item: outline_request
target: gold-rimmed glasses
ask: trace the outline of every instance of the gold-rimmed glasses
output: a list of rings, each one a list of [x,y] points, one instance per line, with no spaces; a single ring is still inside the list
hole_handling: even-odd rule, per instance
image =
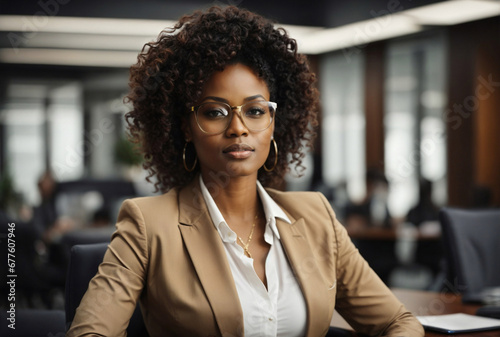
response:
[[[191,110],[195,115],[196,121],[201,131],[207,134],[219,134],[227,130],[231,122],[234,115],[237,114],[246,128],[252,131],[257,132],[265,130],[272,124],[277,107],[277,103],[263,100],[254,100],[239,106],[230,106],[228,103],[208,101],[196,106],[192,106]]]

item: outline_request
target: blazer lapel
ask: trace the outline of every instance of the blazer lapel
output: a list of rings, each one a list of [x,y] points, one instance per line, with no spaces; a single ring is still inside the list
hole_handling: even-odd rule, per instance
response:
[[[329,312],[328,303],[328,295],[326,286],[321,275],[311,248],[305,235],[305,220],[302,218],[290,224],[280,219],[277,219],[277,226],[281,237],[281,241],[292,268],[297,277],[305,298],[307,309],[307,331],[306,336],[318,336],[325,332],[324,329],[328,329],[329,324],[325,328],[325,322],[330,322],[331,318],[327,317]]]
[[[243,314],[223,244],[217,231],[213,224],[203,198],[197,178],[195,178],[195,182],[181,190],[179,198],[179,227],[189,255],[213,311],[218,326],[223,336],[244,336],[244,329]]]

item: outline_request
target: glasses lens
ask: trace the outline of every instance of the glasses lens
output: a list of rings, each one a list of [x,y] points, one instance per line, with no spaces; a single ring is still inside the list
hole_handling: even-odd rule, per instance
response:
[[[196,112],[196,117],[198,124],[203,131],[209,133],[218,133],[224,131],[228,124],[230,119],[230,113],[229,115],[230,106],[223,103],[208,102],[200,105]]]
[[[274,116],[274,109],[273,105],[269,102],[265,101],[252,101],[242,106],[241,110],[241,114],[246,126],[250,129],[254,131],[261,131],[267,128],[271,123]]]

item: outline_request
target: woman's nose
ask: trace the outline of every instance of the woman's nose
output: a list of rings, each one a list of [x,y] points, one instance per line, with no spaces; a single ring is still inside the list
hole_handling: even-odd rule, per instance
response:
[[[237,137],[247,135],[249,131],[246,126],[245,126],[241,117],[241,110],[236,111],[236,109],[231,110],[233,113],[232,118],[228,127],[226,131],[226,136],[231,137]]]

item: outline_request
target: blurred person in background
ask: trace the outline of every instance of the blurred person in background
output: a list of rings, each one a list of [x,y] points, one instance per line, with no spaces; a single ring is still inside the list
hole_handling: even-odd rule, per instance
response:
[[[417,228],[422,233],[426,234],[440,233],[441,229],[439,221],[439,207],[434,202],[432,198],[433,188],[433,183],[426,179],[421,179],[419,185],[419,199],[416,205],[410,209],[406,217],[406,222]],[[437,277],[438,273],[445,269],[442,245],[441,240],[417,240],[414,261],[418,265],[423,266],[429,269],[433,277]]]
[[[57,212],[55,201],[57,183],[50,171],[46,171],[41,176],[38,182],[38,188],[41,199],[41,203],[34,209],[34,223],[45,243],[49,245],[59,240],[63,234],[74,229],[75,227],[75,223],[70,217],[61,217]]]
[[[349,202],[345,208],[345,224],[348,231],[353,237],[353,242],[359,250],[361,254],[381,279],[388,284],[392,272],[399,264],[395,249],[396,245],[396,240],[381,240],[373,239],[369,236],[360,238],[356,238],[355,234],[362,233],[373,229],[377,231],[381,230],[385,232],[393,229],[393,220],[388,209],[388,197],[389,183],[382,170],[375,168],[369,168],[366,173],[366,194],[364,199],[360,202]]]
[[[32,223],[37,233],[38,240],[35,243],[36,250],[43,264],[40,273],[43,280],[48,283],[52,293],[49,297],[62,296],[65,285],[68,262],[68,256],[67,247],[61,243],[61,239],[65,233],[69,232],[75,229],[75,221],[68,217],[58,214],[56,204],[57,183],[51,171],[47,169],[40,177],[38,181],[38,189],[41,201],[39,205],[34,207]]]
[[[392,226],[392,220],[387,205],[389,185],[388,181],[383,172],[378,169],[372,168],[367,170],[366,175],[366,194],[364,199],[360,202],[350,202],[346,205],[345,212],[345,218],[346,226],[350,227],[354,230],[361,230],[365,227],[375,226],[378,227],[385,227],[387,228]]]
[[[480,209],[481,208],[500,207],[498,206],[493,205],[492,201],[493,199],[493,195],[492,191],[490,187],[483,185],[477,184],[473,186],[472,191],[472,207]]]
[[[416,205],[410,209],[406,217],[407,222],[409,222],[418,227],[419,226],[426,222],[434,222],[439,220],[439,207],[435,205],[432,199],[432,182],[426,179],[421,179],[419,186],[419,199]]]
[[[268,187],[279,185],[288,170],[301,165],[303,144],[311,142],[316,121],[318,98],[314,77],[304,56],[297,53],[297,44],[286,32],[260,16],[245,10],[231,6],[223,8],[215,7],[183,17],[174,27],[161,33],[157,41],[148,44],[131,70],[131,91],[128,97],[134,109],[126,115],[132,140],[141,145],[145,158],[144,167],[157,178],[156,187],[166,193],[161,196],[130,199],[123,203],[112,239],[101,265],[82,300],[67,336],[125,336],[129,320],[139,301],[149,336],[324,336],[330,328],[330,321],[335,308],[357,331],[370,335],[399,336],[423,336],[423,329],[414,316],[399,302],[358,253],[323,195],[315,192],[284,192]],[[109,301],[95,301],[106,297]]]

